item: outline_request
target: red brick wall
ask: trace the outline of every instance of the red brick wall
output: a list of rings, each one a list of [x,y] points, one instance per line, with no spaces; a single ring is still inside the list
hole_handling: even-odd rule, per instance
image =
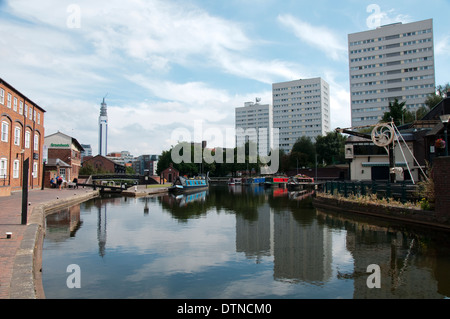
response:
[[[74,177],[78,179],[79,171],[81,167],[81,153],[73,149],[65,148],[48,148],[48,158],[56,159],[58,158],[67,164],[71,165],[70,174],[70,181],[73,181]]]
[[[446,215],[450,219],[450,157],[438,157],[433,160],[433,176],[435,191],[435,208],[436,212],[442,215]]]
[[[96,156],[86,160],[86,158],[83,162],[83,165],[90,165],[95,169],[101,169],[109,173],[115,173],[115,169],[114,162],[113,162],[102,156]]]
[[[30,163],[29,172],[29,184],[30,188],[39,188],[42,182],[43,160],[44,128],[44,110],[28,99],[22,94],[1,79],[0,80],[0,126],[2,122],[8,123],[8,136],[7,141],[0,141],[0,159],[7,159],[6,183],[11,186],[11,190],[21,189],[23,161],[28,158]],[[15,144],[15,127],[20,128],[20,137],[18,145]],[[30,132],[29,147],[25,147],[25,131]],[[14,162],[18,160],[19,166],[18,174],[14,177]],[[33,167],[33,163],[37,163],[37,172],[36,176],[32,176]],[[24,111],[20,115],[20,109],[21,101],[23,109],[27,108],[27,117]],[[34,150],[34,135],[37,135],[37,150]],[[8,95],[10,95],[10,105],[8,101]],[[15,101],[17,101],[17,109],[15,109]],[[34,154],[38,157],[34,160]],[[30,112],[31,107],[31,117],[29,116]],[[3,176],[1,180],[3,185]],[[25,152],[21,153],[22,149]]]
[[[169,168],[165,169],[161,174],[162,178],[165,179],[165,182],[173,182],[176,180],[179,175],[179,174],[178,170],[174,169],[172,165],[172,163]],[[171,179],[170,177],[169,175],[171,175]]]

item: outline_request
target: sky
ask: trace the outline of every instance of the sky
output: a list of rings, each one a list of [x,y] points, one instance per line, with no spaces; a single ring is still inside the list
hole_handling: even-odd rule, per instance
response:
[[[91,144],[94,154],[98,154],[98,118],[103,97],[108,105],[108,152],[129,151],[132,155],[159,154],[181,140],[200,141],[207,140],[210,147],[234,147],[235,108],[261,97],[261,104],[272,104],[272,84],[291,80],[321,77],[330,84],[331,127],[351,127],[348,59],[348,34],[373,29],[380,25],[398,22],[406,23],[433,18],[436,85],[450,83],[450,0],[369,1],[353,0],[334,1],[326,0],[307,1],[295,0],[121,0],[96,1],[78,0],[0,0],[0,77],[13,86],[45,110],[45,136],[59,131],[75,138],[82,144]]]

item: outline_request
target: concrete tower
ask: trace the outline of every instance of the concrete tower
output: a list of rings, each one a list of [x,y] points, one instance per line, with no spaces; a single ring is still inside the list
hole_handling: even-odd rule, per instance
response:
[[[101,106],[99,120],[99,154],[103,156],[107,156],[107,129],[108,125],[107,110],[107,105],[105,102],[105,98],[103,98],[103,103],[102,101]]]
[[[377,29],[350,34],[348,36],[350,79],[351,105],[352,126],[359,126],[372,125],[378,123],[388,109],[389,103],[396,99],[400,102],[406,102],[406,109],[415,112],[419,107],[424,106],[427,96],[435,92],[435,72],[433,34],[433,19],[403,24],[397,23],[379,27]]]

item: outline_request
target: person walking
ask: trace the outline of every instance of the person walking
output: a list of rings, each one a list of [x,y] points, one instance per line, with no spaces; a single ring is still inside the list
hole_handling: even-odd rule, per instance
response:
[[[61,189],[61,188],[63,180],[61,176],[58,176],[57,179],[57,184],[59,188],[60,191]]]

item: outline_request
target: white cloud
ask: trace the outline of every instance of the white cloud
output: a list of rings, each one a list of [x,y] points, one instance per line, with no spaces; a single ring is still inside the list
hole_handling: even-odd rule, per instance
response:
[[[340,38],[340,35],[325,27],[312,25],[289,14],[278,15],[278,21],[287,28],[288,28],[294,33],[296,37],[319,50],[324,52],[327,56],[334,60],[343,60],[346,58],[347,50],[347,46],[342,43],[345,43],[345,37]]]
[[[48,0],[43,2],[16,0],[10,2],[4,7],[8,12],[7,18],[0,18],[0,29],[5,31],[0,40],[0,60],[1,76],[45,109],[46,135],[60,130],[75,137],[82,143],[91,144],[95,151],[97,144],[97,121],[101,99],[107,92],[111,98],[107,98],[110,128],[109,151],[118,151],[127,149],[135,155],[146,153],[156,153],[169,148],[171,131],[180,126],[191,128],[195,120],[204,120],[205,128],[216,127],[224,132],[228,128],[234,128],[234,109],[257,97],[263,97],[262,103],[272,103],[271,83],[309,77],[311,67],[265,54],[271,39],[262,41],[250,36],[245,24],[212,15],[202,9],[186,3],[154,0],[149,1],[137,0],[127,2],[116,0],[95,2],[82,0],[76,2],[79,7],[80,28],[70,28],[66,22],[71,13],[67,11],[69,4],[56,0]],[[334,59],[339,59],[346,49],[340,45],[333,32],[324,28],[312,26],[290,16],[284,16],[282,23],[292,28],[301,39],[314,46],[321,44],[314,38],[320,36],[326,45],[317,47]],[[234,77],[259,82],[244,93],[237,93],[216,82],[207,82],[207,73],[213,73],[216,79],[223,74],[232,82]],[[332,98],[331,103],[337,105],[336,117],[341,117],[345,98],[345,90],[338,90],[343,93]],[[234,146],[234,139],[228,139],[223,146]],[[196,70],[201,70],[202,74],[197,76]]]
[[[449,55],[450,51],[450,35],[446,35],[438,40],[436,40],[435,49],[435,54],[438,55],[442,55],[444,56]]]
[[[330,86],[330,109],[331,125],[330,129],[333,130],[338,127],[342,128],[351,126],[351,109],[350,94],[347,83],[341,83],[336,80],[336,74],[331,71],[325,71],[324,79],[327,81]]]

